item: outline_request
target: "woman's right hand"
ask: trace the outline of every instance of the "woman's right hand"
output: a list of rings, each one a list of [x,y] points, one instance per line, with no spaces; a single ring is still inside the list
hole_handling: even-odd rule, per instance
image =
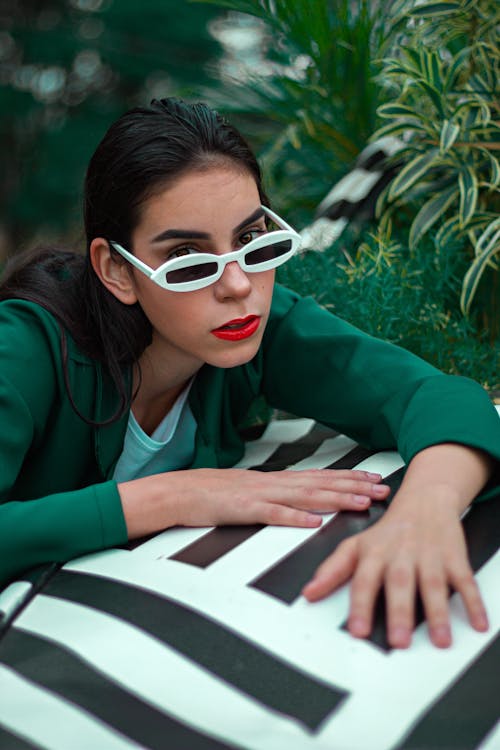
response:
[[[367,510],[372,500],[385,500],[391,489],[382,483],[380,475],[362,471],[322,469],[318,470],[263,472],[241,469],[192,469],[165,473],[121,483],[118,486],[130,540],[173,526],[208,526],[254,524],[258,523],[302,527],[317,527],[321,525],[321,514],[341,510]]]

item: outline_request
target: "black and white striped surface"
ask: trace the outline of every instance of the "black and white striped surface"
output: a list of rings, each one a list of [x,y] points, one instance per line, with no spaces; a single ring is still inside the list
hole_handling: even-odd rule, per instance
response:
[[[0,750],[43,748],[50,750],[131,750],[137,748],[203,750],[238,747],[253,750],[368,750],[499,749],[500,690],[499,501],[475,505],[463,521],[472,562],[488,608],[492,627],[483,635],[469,628],[459,598],[451,596],[454,646],[440,651],[429,644],[424,623],[419,623],[410,650],[391,650],[385,641],[383,607],[379,607],[374,635],[367,642],[351,638],[345,628],[348,606],[347,586],[323,602],[308,605],[299,591],[314,569],[342,539],[374,522],[383,512],[383,504],[374,504],[370,511],[327,515],[320,530],[253,526],[216,529],[171,529],[132,549],[112,550],[76,560],[54,575],[15,620],[0,642]],[[265,470],[289,468],[356,467],[381,472],[396,490],[404,469],[397,453],[373,453],[307,419],[273,422],[259,440],[249,443],[241,466]]]
[[[393,178],[401,165],[390,161],[390,158],[402,150],[405,144],[401,139],[391,136],[386,136],[375,141],[364,148],[360,153],[352,169],[334,185],[318,206],[314,221],[301,231],[301,251],[311,250],[322,251],[331,246],[341,235],[344,230],[351,221],[360,222],[374,217],[377,200],[381,193]]]

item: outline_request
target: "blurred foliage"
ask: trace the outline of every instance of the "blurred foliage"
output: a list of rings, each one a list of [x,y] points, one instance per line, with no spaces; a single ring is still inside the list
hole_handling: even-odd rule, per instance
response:
[[[373,60],[384,37],[389,3],[381,4],[362,0],[215,0],[196,0],[205,3],[214,2],[232,11],[247,14],[247,23],[259,40],[258,48],[251,60],[236,57],[233,67],[225,70],[224,83],[214,94],[215,100],[258,148],[269,193],[299,226],[303,224],[335,180],[345,173],[374,130],[381,89],[372,79],[376,71]],[[227,23],[244,25],[240,14],[232,13]]]
[[[23,243],[32,241],[35,233],[46,238],[80,224],[80,193],[86,164],[95,147],[112,121],[128,108],[145,103],[155,96],[180,95],[188,98],[197,96],[201,87],[212,81],[207,62],[213,63],[222,52],[219,43],[210,35],[207,26],[221,11],[177,0],[143,0],[139,5],[131,0],[2,0],[0,7],[0,125],[2,176],[0,184],[1,227],[7,245],[13,250]]]
[[[461,250],[470,260],[464,271],[460,302],[463,313],[470,313],[475,296],[488,328],[500,334],[500,293],[497,256],[500,252],[500,49],[498,45],[498,30],[500,23],[500,6],[496,0],[456,0],[416,3],[402,0],[394,24],[393,52],[383,59],[380,79],[391,90],[391,102],[380,107],[377,113],[388,122],[374,134],[374,138],[389,134],[401,136],[406,143],[402,155],[406,164],[382,195],[382,223],[406,209],[410,217],[408,243],[411,250],[431,228],[440,226],[435,238],[434,252],[442,252],[450,244],[460,242]],[[481,285],[482,277],[488,271],[491,276]]]

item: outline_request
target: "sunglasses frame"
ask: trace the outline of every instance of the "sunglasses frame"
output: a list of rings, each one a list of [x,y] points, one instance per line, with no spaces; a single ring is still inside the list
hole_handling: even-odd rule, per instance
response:
[[[251,241],[238,250],[221,255],[206,253],[183,256],[169,260],[162,264],[155,270],[113,240],[108,242],[118,253],[160,287],[169,291],[186,292],[205,288],[220,279],[228,263],[237,262],[242,270],[246,272],[255,273],[275,268],[288,260],[298,250],[301,240],[300,235],[286,222],[268,207],[262,205],[263,212],[275,222],[281,229],[271,231]],[[208,277],[175,284],[169,283],[166,279],[167,272],[200,265],[207,263],[217,263],[217,272]],[[249,265],[244,261],[247,253],[275,243],[285,241],[291,241],[291,249],[279,257],[257,264]]]

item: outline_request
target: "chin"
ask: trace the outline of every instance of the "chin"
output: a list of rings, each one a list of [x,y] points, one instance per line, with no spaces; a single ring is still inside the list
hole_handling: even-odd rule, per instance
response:
[[[258,351],[260,346],[260,340],[257,342],[245,342],[245,346],[240,346],[232,344],[227,350],[218,354],[207,360],[207,364],[224,369],[227,369],[246,364],[254,358]]]

